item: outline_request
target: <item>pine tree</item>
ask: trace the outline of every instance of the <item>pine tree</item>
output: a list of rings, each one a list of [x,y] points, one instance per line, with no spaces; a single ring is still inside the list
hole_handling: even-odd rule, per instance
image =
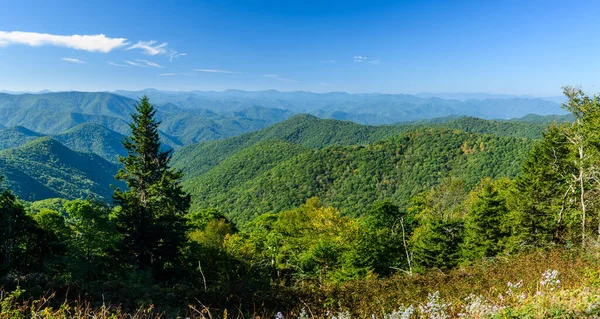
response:
[[[503,222],[505,217],[508,212],[505,201],[499,194],[491,182],[486,182],[482,187],[480,194],[467,215],[465,222],[465,236],[463,248],[463,255],[465,259],[470,260],[479,258],[492,257],[502,251],[503,245],[503,240],[507,235],[503,228]]]
[[[538,247],[550,244],[554,242],[563,242],[574,234],[564,234],[567,224],[574,224],[573,217],[569,214],[572,209],[573,201],[569,201],[569,196],[573,196],[575,189],[569,182],[570,176],[576,176],[578,172],[574,163],[569,156],[570,152],[566,138],[562,132],[564,128],[557,125],[551,125],[543,136],[542,140],[535,145],[522,166],[523,174],[516,179],[520,206],[517,218],[513,223],[512,238],[514,250],[525,248]]]
[[[123,238],[119,250],[125,262],[136,269],[152,271],[155,276],[170,276],[168,269],[175,269],[180,263],[181,253],[186,244],[186,221],[185,217],[190,205],[190,196],[182,190],[180,183],[183,173],[169,167],[172,152],[162,150],[158,130],[160,122],[155,119],[156,111],[145,95],[135,106],[136,113],[132,114],[133,121],[130,125],[132,133],[123,143],[128,155],[119,159],[124,168],[118,172],[115,178],[126,182],[128,189],[124,191],[117,188],[114,193],[114,201],[120,206],[116,211],[116,221],[117,227]]]

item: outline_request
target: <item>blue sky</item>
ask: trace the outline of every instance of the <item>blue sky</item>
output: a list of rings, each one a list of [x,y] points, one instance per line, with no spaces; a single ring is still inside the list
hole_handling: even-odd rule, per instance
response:
[[[8,1],[0,0],[0,90],[82,90],[89,91],[154,88],[169,90],[218,90],[233,89],[256,90],[273,89],[288,90],[402,93],[437,92],[481,92],[545,96],[560,95],[562,85],[580,85],[589,92],[595,92],[600,72],[600,3],[596,1],[318,1],[305,0],[255,1]],[[73,35],[89,36],[76,39]]]

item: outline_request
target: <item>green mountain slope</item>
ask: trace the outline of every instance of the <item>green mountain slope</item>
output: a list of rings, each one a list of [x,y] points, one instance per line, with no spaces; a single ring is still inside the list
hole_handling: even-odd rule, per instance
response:
[[[121,142],[125,139],[125,136],[109,129],[103,126],[91,123],[83,123],[66,132],[52,137],[76,152],[91,153],[98,155],[108,161],[114,163],[118,163],[118,156],[126,156],[126,152]]]
[[[283,122],[271,126],[260,131],[249,133],[231,138],[188,146],[176,151],[173,157],[174,166],[180,168],[189,176],[197,176],[206,172],[234,153],[251,146],[262,141],[285,141],[308,147],[319,148],[335,145],[349,145],[370,143],[406,130],[407,129],[399,126],[368,126],[344,121],[320,119],[311,115],[302,114],[294,116]]]
[[[439,128],[456,129],[474,133],[492,134],[502,136],[537,139],[546,128],[554,119],[549,117],[542,121],[531,123],[515,121],[495,121],[469,117],[454,117],[435,119],[424,122],[401,124],[393,126],[368,126],[344,121],[321,119],[311,115],[300,114],[262,130],[222,140],[196,144],[179,149],[174,155],[174,165],[183,170],[188,176],[197,176],[206,172],[231,155],[245,148],[262,141],[277,140],[286,141],[313,148],[321,148],[329,146],[360,145],[369,144],[405,132],[425,128]]]
[[[134,100],[111,93],[64,92],[58,93],[12,95],[8,94],[0,94],[0,123],[7,127],[14,126],[22,126],[34,131],[45,134],[59,134],[77,125],[87,122],[97,123],[119,132],[126,131],[127,127],[125,121],[133,110]]]
[[[9,128],[0,128],[0,150],[18,147],[27,143],[28,142],[33,140],[42,136],[41,134],[32,131],[20,126]]]
[[[279,211],[297,206],[311,196],[320,196],[325,203],[338,207],[346,214],[356,216],[362,214],[374,201],[390,199],[404,206],[411,196],[449,176],[464,178],[469,186],[473,186],[483,177],[515,176],[521,170],[519,165],[531,146],[531,141],[525,139],[466,133],[458,130],[424,129],[402,134],[396,137],[370,145],[333,147],[303,151],[298,149],[274,160],[271,168],[264,170],[251,170],[252,174],[243,174],[232,181],[226,177],[247,166],[239,164],[264,161],[270,157],[262,153],[268,143],[264,142],[259,146],[246,149],[224,161],[205,174],[186,180],[183,184],[193,195],[195,209],[214,207],[220,208],[234,220],[242,224],[265,212]],[[277,154],[276,149],[282,146],[274,144],[274,148],[268,154]]]
[[[17,148],[0,151],[0,171],[6,178],[5,184],[20,197],[27,200],[38,200],[53,197],[59,197],[71,199],[76,198],[98,198],[107,200],[111,198],[112,192],[109,184],[116,184],[113,177],[118,169],[116,165],[112,164],[97,155],[80,153],[71,150],[57,141],[49,137],[42,137]]]
[[[22,126],[30,130],[47,135],[54,135],[61,134],[79,125],[86,123],[98,124],[124,135],[129,133],[130,114],[133,110],[136,100],[110,93],[94,92],[60,92],[54,93],[12,95],[0,93],[0,123],[3,127]],[[163,122],[160,128],[165,144],[174,149],[184,145],[224,138],[262,129],[270,125],[281,121],[291,116],[293,112],[280,109],[269,109],[254,105],[235,111],[224,111],[219,114],[205,109],[185,109],[171,103],[159,103],[151,101],[157,105],[157,117]]]

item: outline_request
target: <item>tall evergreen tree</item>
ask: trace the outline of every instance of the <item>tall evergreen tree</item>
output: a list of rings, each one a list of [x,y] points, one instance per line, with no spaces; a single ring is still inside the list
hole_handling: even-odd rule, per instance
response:
[[[486,182],[482,187],[477,199],[468,213],[465,222],[465,235],[463,249],[463,256],[469,260],[487,257],[492,257],[502,251],[503,247],[503,239],[508,235],[503,228],[503,222],[508,212],[505,201],[499,194],[491,182]]]
[[[181,252],[186,244],[186,221],[185,217],[190,205],[190,196],[182,190],[180,183],[183,174],[179,171],[169,167],[171,152],[162,150],[158,130],[160,122],[155,119],[156,111],[144,95],[135,106],[136,113],[132,114],[133,121],[130,125],[132,133],[123,143],[128,155],[119,159],[124,168],[119,171],[115,178],[126,182],[128,189],[123,191],[117,188],[114,193],[114,200],[120,206],[116,211],[116,225],[123,237],[119,250],[125,262],[137,269],[144,270],[151,270],[155,276],[171,276],[171,271],[180,264]]]
[[[543,140],[535,145],[522,166],[523,174],[516,179],[520,205],[517,218],[513,224],[512,240],[515,247],[524,248],[538,247],[550,244],[554,242],[563,242],[568,239],[574,239],[572,234],[565,233],[567,225],[574,224],[571,212],[574,201],[568,201],[577,192],[568,180],[573,176],[577,176],[578,172],[574,163],[570,157],[570,152],[566,138],[562,131],[565,126],[551,125],[543,136]]]

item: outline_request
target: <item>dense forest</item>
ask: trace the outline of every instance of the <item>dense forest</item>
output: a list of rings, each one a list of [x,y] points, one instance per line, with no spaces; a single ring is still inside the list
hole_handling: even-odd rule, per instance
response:
[[[570,115],[495,121],[464,117],[381,126],[370,126],[300,114],[259,131],[179,148],[163,145],[165,120],[146,96],[127,109],[131,114],[124,137],[93,120],[93,124],[72,123],[65,134],[48,129],[38,133],[22,127],[0,128],[0,172],[6,180],[0,194],[0,314],[9,316],[67,316],[75,311],[106,316],[194,316],[200,318],[233,316],[363,318],[500,318],[545,317],[550,310],[555,317],[600,316],[598,257],[595,250],[600,240],[597,194],[600,190],[600,96],[588,96],[578,89],[567,87],[565,109]],[[168,132],[179,132],[178,141],[188,134],[172,125]]]

